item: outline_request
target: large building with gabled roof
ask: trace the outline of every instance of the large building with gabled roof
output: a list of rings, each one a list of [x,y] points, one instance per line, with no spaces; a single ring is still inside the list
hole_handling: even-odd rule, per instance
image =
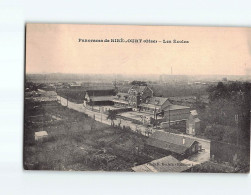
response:
[[[200,129],[200,119],[198,118],[198,114],[196,110],[192,110],[191,109],[190,114],[187,121],[186,122],[186,133],[192,135],[196,135],[197,131],[201,130]]]
[[[129,96],[128,99],[129,106],[133,107],[134,109],[138,109],[139,105],[143,102],[145,102],[147,98],[149,98],[153,97],[153,91],[147,86],[133,85],[128,91]]]
[[[94,86],[86,88],[85,93],[84,105],[87,106],[105,105],[114,105],[113,100],[116,94],[116,93],[115,89],[111,87],[101,86]]]
[[[122,93],[120,92],[114,97],[113,102],[115,106],[120,107],[132,108],[133,111],[137,111],[142,114],[141,120],[147,123],[151,124],[155,123],[158,124],[163,123],[165,127],[170,126],[170,124],[177,122],[186,121],[188,118],[190,112],[190,108],[185,106],[174,105],[170,102],[168,98],[164,97],[159,97],[153,96],[153,91],[148,86],[144,85],[133,85],[128,91],[128,93]],[[147,115],[145,117],[144,113]]]
[[[147,139],[146,144],[147,147],[156,151],[157,152],[162,153],[166,155],[171,155],[180,160],[181,160],[190,156],[193,154],[197,153],[200,149],[201,146],[200,146],[199,142],[194,139],[180,135],[167,132],[163,131],[156,131]]]
[[[152,113],[156,112],[160,112],[170,105],[171,105],[171,104],[168,99],[169,98],[159,97],[148,97],[150,98],[146,98],[144,102],[139,105],[140,109],[140,111],[144,111]]]

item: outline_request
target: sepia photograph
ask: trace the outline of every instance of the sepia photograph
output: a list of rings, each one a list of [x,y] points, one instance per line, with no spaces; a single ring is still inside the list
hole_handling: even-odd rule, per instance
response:
[[[24,88],[23,169],[30,170],[80,171],[176,173],[249,173],[250,169],[251,67],[251,28],[237,27],[164,26],[122,25],[51,24],[41,23],[27,23],[25,29],[25,69]]]

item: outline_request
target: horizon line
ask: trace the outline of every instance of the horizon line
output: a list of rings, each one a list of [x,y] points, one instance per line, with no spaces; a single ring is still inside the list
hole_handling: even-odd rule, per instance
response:
[[[52,72],[38,73],[34,72],[26,73],[28,72],[24,73],[27,75],[38,74],[42,75],[57,74],[63,74],[67,75],[71,74],[76,75],[133,75],[131,76],[136,75],[134,76],[139,75],[160,75],[177,76],[251,76],[251,75],[247,74],[235,74],[237,75],[229,74],[197,74],[174,74],[166,73],[161,74],[153,73],[143,74],[137,73],[133,74],[127,73],[68,73],[56,72]]]

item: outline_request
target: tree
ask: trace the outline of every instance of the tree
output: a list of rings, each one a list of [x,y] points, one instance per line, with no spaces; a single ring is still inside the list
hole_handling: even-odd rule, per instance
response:
[[[207,90],[209,93],[209,97],[210,101],[211,101],[217,100],[222,98],[224,99],[228,99],[230,97],[230,93],[227,86],[225,85],[221,82],[220,82],[216,85],[218,86],[210,86]]]
[[[147,86],[147,83],[143,81],[133,81],[132,80],[131,85],[133,85],[146,86]]]
[[[206,136],[210,139],[218,141],[221,141],[223,137],[224,133],[224,128],[223,130],[222,126],[216,125],[212,125],[214,126],[207,126],[205,130],[205,136]]]
[[[111,126],[114,126],[114,120],[116,120],[117,116],[116,112],[111,110],[109,110],[108,113],[107,119],[110,120],[111,120]]]
[[[235,82],[228,84],[224,84],[220,81],[217,86],[210,86],[207,90],[209,94],[210,103],[206,111],[204,118],[208,124],[214,125],[214,128],[205,128],[205,135],[212,138],[222,141],[232,143],[240,142],[243,145],[249,144],[250,130],[250,124],[251,92],[251,83]],[[216,137],[222,138],[220,139]]]

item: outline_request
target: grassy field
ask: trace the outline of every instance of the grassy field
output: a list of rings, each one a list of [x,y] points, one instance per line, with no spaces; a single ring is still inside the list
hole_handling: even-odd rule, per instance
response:
[[[116,127],[112,127],[93,120],[82,113],[63,107],[57,103],[47,104],[25,102],[24,140],[24,168],[30,170],[74,170],[89,171],[93,170],[112,171],[130,171],[132,166],[148,162],[153,160],[152,155],[144,152],[144,147],[145,137],[139,135],[127,130],[122,130]],[[48,139],[41,142],[34,141],[34,133],[43,130],[48,132]]]

